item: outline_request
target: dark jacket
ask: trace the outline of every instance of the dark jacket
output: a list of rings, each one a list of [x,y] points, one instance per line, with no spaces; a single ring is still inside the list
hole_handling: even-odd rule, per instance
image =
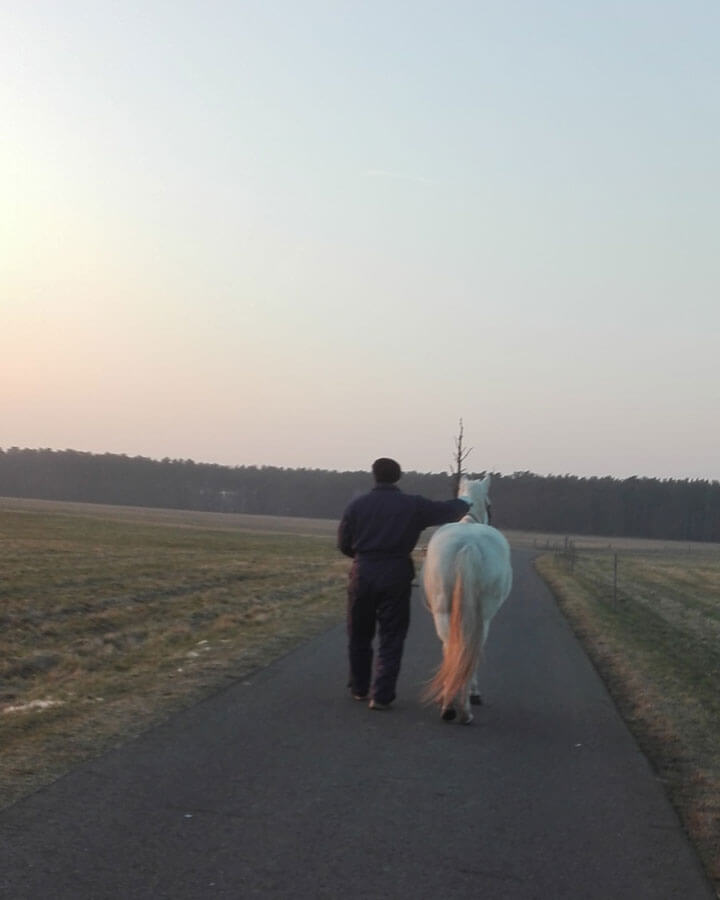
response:
[[[457,521],[467,513],[470,507],[464,500],[433,501],[417,495],[404,494],[396,485],[378,484],[373,490],[354,499],[346,508],[338,528],[338,548],[343,554],[354,559],[356,566],[362,569],[407,571],[411,579],[413,572],[410,556],[423,530],[427,527]]]

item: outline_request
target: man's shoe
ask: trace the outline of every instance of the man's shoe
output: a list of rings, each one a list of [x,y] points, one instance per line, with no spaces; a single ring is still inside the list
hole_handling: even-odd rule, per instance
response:
[[[374,710],[382,711],[390,709],[390,704],[384,704],[374,699],[371,699],[369,705],[369,709]]]
[[[368,696],[369,696],[367,693],[363,694],[356,693],[352,693],[352,699],[359,701],[364,701],[368,700]]]

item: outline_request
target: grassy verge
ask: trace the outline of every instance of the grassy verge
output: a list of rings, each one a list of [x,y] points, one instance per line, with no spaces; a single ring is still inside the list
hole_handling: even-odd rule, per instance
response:
[[[69,767],[140,732],[169,713],[196,700],[230,679],[242,678],[303,639],[342,619],[346,562],[337,554],[332,537],[216,530],[60,514],[0,509],[0,551],[4,563],[0,591],[0,805],[5,805],[65,772]]]
[[[573,566],[561,555],[545,555],[537,560],[537,569],[551,587],[561,607],[606,682],[620,710],[642,748],[655,767],[698,850],[720,897],[720,553],[636,552],[619,554],[617,588],[613,587],[614,554],[600,552],[578,553]]]

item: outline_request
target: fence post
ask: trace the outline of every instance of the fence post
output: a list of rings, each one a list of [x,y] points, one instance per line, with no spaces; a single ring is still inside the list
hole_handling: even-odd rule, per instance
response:
[[[576,549],[574,540],[569,541],[570,565],[570,571],[572,575],[574,572],[576,557]]]
[[[616,551],[614,554],[613,577],[613,605],[616,606],[617,604],[617,585],[618,563],[618,555]]]

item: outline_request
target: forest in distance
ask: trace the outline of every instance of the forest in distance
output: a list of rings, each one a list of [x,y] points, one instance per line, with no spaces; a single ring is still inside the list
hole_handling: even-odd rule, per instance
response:
[[[160,460],[121,454],[13,447],[0,450],[0,496],[137,506],[330,519],[338,518],[350,499],[373,486],[369,471],[337,471],[267,466],[229,466],[168,458]],[[493,524],[499,528],[567,534],[649,538],[720,543],[720,481],[643,478],[583,477],[568,475],[538,475],[527,471],[509,474],[492,473]],[[399,486],[405,491],[444,500],[452,496],[452,482],[448,473],[405,472]]]

